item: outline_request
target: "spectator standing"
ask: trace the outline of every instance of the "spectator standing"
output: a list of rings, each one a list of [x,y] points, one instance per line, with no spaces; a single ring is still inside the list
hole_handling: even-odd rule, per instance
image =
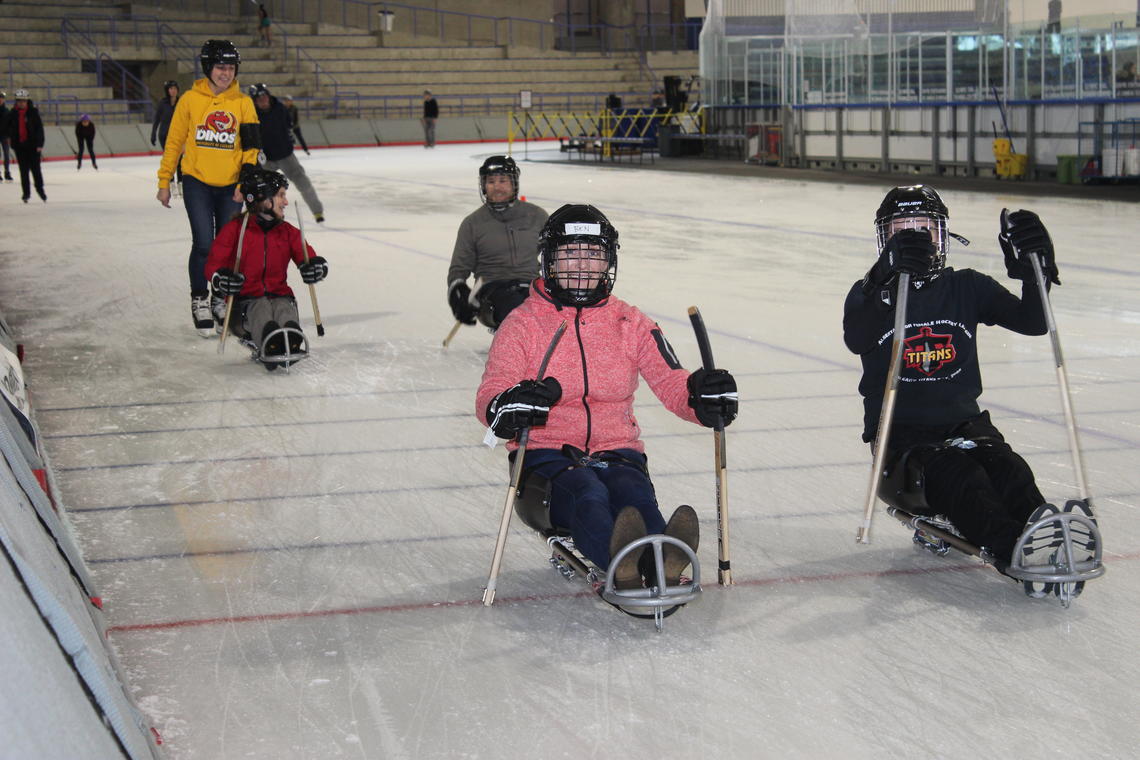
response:
[[[152,146],[160,145],[164,146],[174,112],[180,93],[179,85],[174,80],[169,80],[164,83],[163,88],[164,95],[157,105],[154,120],[152,124],[152,131],[150,141]]]
[[[83,114],[80,118],[75,127],[75,131],[77,146],[77,171],[81,170],[84,151],[85,148],[90,157],[92,166],[96,170],[98,169],[94,152],[93,143],[96,132],[96,128],[88,114]]]
[[[6,93],[0,90],[0,148],[2,148],[3,158],[3,176],[5,181],[12,181],[13,178],[10,172],[10,149],[9,140],[5,126],[6,122],[11,110],[6,104]]]
[[[265,158],[263,168],[272,171],[280,170],[290,182],[298,188],[318,224],[324,222],[323,206],[304,169],[295,155],[290,126],[290,118],[286,107],[271,94],[266,84],[259,83],[249,86],[249,93],[257,110]]]
[[[23,202],[27,203],[30,197],[30,188],[32,183],[43,202],[47,201],[41,169],[41,159],[44,142],[44,131],[41,118],[26,89],[20,88],[15,91],[14,96],[15,107],[8,116],[4,127],[12,148],[16,154],[21,180]]]
[[[1130,84],[1135,84],[1137,80],[1136,64],[1135,61],[1128,61],[1123,66],[1121,70],[1117,72],[1116,79],[1117,83]]]
[[[271,20],[264,4],[259,4],[258,15],[259,19],[258,23],[259,39],[265,42],[267,46],[272,46],[271,31]]]
[[[299,123],[299,112],[294,103],[291,95],[285,94],[282,99],[284,105],[289,115],[290,123],[290,128],[298,144],[300,144],[306,155],[311,155],[303,136]]]
[[[425,141],[424,148],[435,148],[435,127],[439,112],[438,103],[429,90],[424,90],[423,95],[423,110],[422,123],[424,131]]]
[[[192,243],[188,260],[192,317],[200,336],[207,338],[214,336],[214,322],[204,270],[210,247],[216,234],[241,208],[242,195],[236,187],[243,164],[255,166],[262,147],[256,109],[250,99],[239,88],[236,78],[241,56],[229,40],[208,40],[201,49],[200,62],[204,75],[176,104],[158,173],[157,201],[170,208],[170,184],[179,162],[183,171],[183,201],[191,227]]]

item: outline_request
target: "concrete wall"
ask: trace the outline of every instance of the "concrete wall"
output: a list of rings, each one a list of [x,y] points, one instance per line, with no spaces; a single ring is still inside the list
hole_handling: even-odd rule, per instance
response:
[[[342,119],[321,119],[302,122],[301,127],[307,144],[312,148],[418,143],[423,142],[423,131],[419,119],[380,119],[346,118]],[[95,148],[97,156],[160,154],[149,142],[150,124],[103,125],[97,128]],[[494,117],[465,117],[440,119],[437,123],[437,141],[444,142],[505,141],[507,136],[507,120],[505,115]],[[73,127],[45,127],[44,158],[75,159],[76,141]]]

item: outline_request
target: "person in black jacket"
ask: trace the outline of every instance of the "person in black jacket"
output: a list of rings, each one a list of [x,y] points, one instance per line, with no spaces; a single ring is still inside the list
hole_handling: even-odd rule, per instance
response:
[[[424,90],[423,95],[423,112],[421,120],[424,132],[425,139],[424,148],[434,148],[436,143],[435,134],[435,127],[439,114],[439,107],[437,101],[429,90]]]
[[[172,80],[168,80],[163,85],[164,97],[157,103],[150,140],[152,146],[164,146],[174,112],[180,93],[178,83]]]
[[[13,178],[10,172],[10,147],[5,124],[9,115],[12,111],[6,104],[6,93],[0,90],[0,148],[3,154],[3,179],[12,182]]]
[[[93,168],[98,169],[94,152],[93,143],[96,132],[96,129],[88,114],[83,114],[76,125],[75,130],[77,145],[77,170],[81,170],[84,151],[85,148],[90,157]]]
[[[22,199],[26,204],[30,197],[30,179],[42,200],[46,202],[47,198],[44,188],[41,170],[41,157],[44,144],[44,128],[38,111],[34,106],[26,89],[20,88],[14,92],[15,107],[8,117],[5,126],[7,136],[16,155],[20,173],[22,190]]]
[[[306,155],[310,155],[310,151],[304,138],[299,123],[299,113],[291,95],[287,94],[283,96],[282,100],[290,119],[290,126],[297,143],[301,146]]]
[[[845,345],[862,359],[863,374],[858,388],[864,399],[864,441],[875,445],[891,354],[898,273],[907,272],[911,277],[896,405],[888,440],[884,471],[907,467],[908,482],[922,482],[922,494],[929,509],[920,513],[945,516],[970,543],[987,549],[1004,567],[1009,565],[1016,542],[1028,523],[1058,510],[1045,502],[1028,464],[1011,448],[978,402],[982,389],[976,339],[978,324],[998,325],[1024,335],[1044,335],[1048,329],[1029,255],[1041,254],[1048,283],[1059,284],[1051,240],[1039,216],[1029,211],[1003,212],[1000,239],[1009,276],[1022,282],[1020,299],[989,276],[971,269],[956,270],[946,266],[948,210],[936,191],[923,185],[895,188],[888,193],[877,213],[879,258],[864,278],[852,285],[845,302],[843,324]]]
[[[265,158],[264,168],[271,171],[280,170],[299,191],[319,224],[324,222],[323,205],[305,171],[295,155],[290,126],[291,121],[286,107],[274,97],[263,82],[249,86],[248,92],[257,109]]]

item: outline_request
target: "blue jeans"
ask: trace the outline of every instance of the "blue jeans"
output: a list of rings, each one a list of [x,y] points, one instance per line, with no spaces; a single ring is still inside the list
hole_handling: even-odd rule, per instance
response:
[[[236,184],[220,187],[208,185],[189,175],[183,175],[183,199],[191,227],[192,243],[188,265],[191,293],[199,296],[208,295],[209,291],[204,272],[207,259],[213,240],[222,227],[241,211],[241,204],[232,200]]]
[[[611,452],[630,462],[605,460],[586,466],[572,466],[576,461],[556,449],[537,449],[526,451],[525,464],[527,470],[537,472],[551,480],[550,517],[552,525],[569,529],[577,549],[599,568],[607,568],[611,559],[609,546],[617,513],[627,506],[634,506],[641,513],[650,534],[664,532],[665,521],[659,510],[653,486],[645,469],[646,455],[633,450],[625,449]]]

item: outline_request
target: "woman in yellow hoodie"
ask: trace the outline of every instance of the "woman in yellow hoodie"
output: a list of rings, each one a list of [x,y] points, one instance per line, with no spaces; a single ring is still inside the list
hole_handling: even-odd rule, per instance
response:
[[[191,227],[192,243],[188,264],[191,293],[191,309],[195,327],[204,338],[213,335],[214,321],[204,269],[211,244],[218,231],[241,210],[242,198],[237,186],[243,164],[257,166],[261,143],[258,117],[253,102],[240,88],[236,78],[241,56],[228,40],[208,40],[201,49],[200,60],[205,77],[195,81],[194,86],[179,99],[172,118],[158,177],[157,201],[170,208],[170,183],[180,161],[183,186],[183,200]]]

